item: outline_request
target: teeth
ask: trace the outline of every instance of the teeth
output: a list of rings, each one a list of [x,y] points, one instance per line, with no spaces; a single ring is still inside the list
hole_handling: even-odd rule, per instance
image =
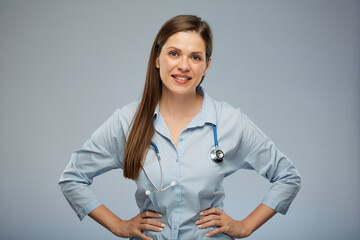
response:
[[[188,80],[188,78],[180,77],[175,77],[176,79],[181,80]]]

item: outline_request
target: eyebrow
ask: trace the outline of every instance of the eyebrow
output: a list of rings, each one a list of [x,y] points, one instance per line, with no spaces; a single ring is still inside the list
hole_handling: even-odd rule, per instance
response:
[[[167,50],[172,49],[176,50],[177,51],[182,52],[182,50],[178,48],[171,46],[167,48]],[[203,55],[203,52],[199,51],[195,52],[192,52],[192,54],[198,54]]]

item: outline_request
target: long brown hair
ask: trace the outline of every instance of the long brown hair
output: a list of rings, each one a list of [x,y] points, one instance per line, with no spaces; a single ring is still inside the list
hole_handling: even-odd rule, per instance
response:
[[[123,169],[124,177],[136,180],[138,177],[142,162],[147,148],[150,144],[155,131],[153,121],[153,116],[156,106],[160,99],[162,90],[162,84],[159,73],[159,69],[157,68],[155,63],[160,53],[163,46],[169,37],[178,32],[194,31],[200,34],[201,38],[204,40],[206,48],[206,61],[208,62],[211,56],[213,39],[211,30],[208,24],[199,17],[191,15],[179,15],[167,21],[160,29],[154,41],[149,58],[145,84],[141,100],[131,124],[131,129],[126,143]]]

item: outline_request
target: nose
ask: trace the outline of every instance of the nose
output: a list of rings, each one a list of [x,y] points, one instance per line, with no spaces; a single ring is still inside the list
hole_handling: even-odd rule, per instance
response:
[[[189,62],[188,64],[188,59],[185,57],[184,57],[180,59],[177,67],[179,67],[177,68],[183,72],[188,72],[190,69]]]

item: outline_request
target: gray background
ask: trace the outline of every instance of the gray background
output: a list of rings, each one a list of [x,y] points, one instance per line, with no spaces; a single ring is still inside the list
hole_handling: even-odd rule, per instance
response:
[[[252,239],[359,239],[360,207],[359,169],[360,124],[360,47],[360,1],[125,1],[2,1],[0,3],[0,161],[0,239],[118,239],[89,218],[80,222],[58,189],[57,182],[70,157],[71,152],[80,147],[90,135],[115,109],[138,99],[142,91],[150,47],[159,28],[169,18],[179,14],[197,14],[211,24],[215,39],[213,61],[204,83],[205,90],[218,100],[224,100],[242,108],[255,123],[276,142],[277,146],[294,161],[303,178],[303,187],[286,216],[277,215],[254,234]],[[226,193],[225,209],[233,218],[242,219],[259,204],[269,187],[268,182],[251,171],[240,171],[227,179],[225,186]],[[121,170],[110,172],[95,179],[94,189],[106,205],[122,218],[130,218],[138,212],[134,199],[135,183],[123,178]]]

